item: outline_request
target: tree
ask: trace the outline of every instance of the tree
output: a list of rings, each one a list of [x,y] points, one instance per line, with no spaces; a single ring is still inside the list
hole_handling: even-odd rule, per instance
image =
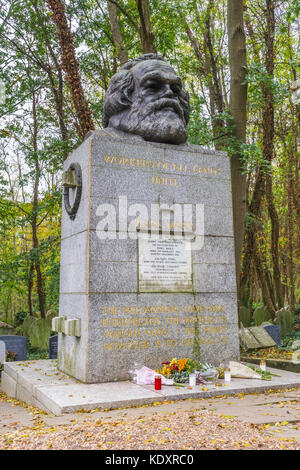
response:
[[[61,49],[62,67],[66,74],[66,80],[69,87],[79,123],[79,136],[83,139],[90,130],[94,130],[94,125],[91,112],[87,103],[81,82],[78,64],[75,53],[72,34],[68,25],[66,16],[65,7],[62,1],[58,0],[47,0],[47,4],[52,12],[52,19],[56,25],[60,43]]]
[[[244,29],[243,12],[243,0],[228,0],[227,5],[228,50],[229,54],[230,72],[230,105],[229,107],[232,118],[233,129],[232,133],[236,140],[236,152],[231,153],[231,174],[234,228],[236,273],[238,288],[239,286],[240,267],[245,225],[246,203],[246,178],[244,164],[241,150],[242,144],[246,144],[247,102],[247,98],[246,69],[247,65],[246,58],[246,42]]]

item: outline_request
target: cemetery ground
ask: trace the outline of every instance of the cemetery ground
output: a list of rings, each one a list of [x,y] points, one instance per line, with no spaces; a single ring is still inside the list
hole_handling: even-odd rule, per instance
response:
[[[240,393],[234,396],[218,396],[214,398],[192,399],[176,401],[166,401],[149,405],[100,411],[96,409],[88,412],[79,412],[55,416],[8,397],[0,391],[0,450],[135,450],[139,449],[148,450],[248,450],[252,449],[263,450],[300,450],[300,389],[285,389],[283,390],[270,390],[264,393],[248,394]]]

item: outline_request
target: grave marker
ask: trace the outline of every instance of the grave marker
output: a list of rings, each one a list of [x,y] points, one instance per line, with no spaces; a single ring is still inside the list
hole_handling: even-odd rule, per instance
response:
[[[19,361],[26,360],[27,356],[27,339],[26,337],[11,335],[2,335],[4,336],[0,336],[0,341],[4,342],[6,347],[6,351],[8,351],[16,355],[14,359],[15,361]]]
[[[58,343],[58,335],[54,335],[49,338],[49,359],[57,359]]]

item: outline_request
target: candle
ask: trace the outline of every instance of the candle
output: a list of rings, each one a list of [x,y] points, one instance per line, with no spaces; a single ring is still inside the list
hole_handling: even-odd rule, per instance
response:
[[[231,383],[231,373],[230,368],[226,368],[224,371],[224,378],[225,382],[229,383],[230,381]]]
[[[196,374],[190,374],[189,377],[189,385],[193,387],[196,386]]]
[[[260,368],[262,371],[266,371],[266,364],[264,360],[261,360],[260,363]]]
[[[155,390],[161,390],[162,380],[161,376],[157,375],[156,377],[155,375],[155,381],[154,386]]]

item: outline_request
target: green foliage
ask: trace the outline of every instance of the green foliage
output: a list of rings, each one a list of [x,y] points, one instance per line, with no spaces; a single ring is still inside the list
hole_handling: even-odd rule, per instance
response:
[[[280,349],[288,351],[291,351],[291,347],[294,341],[299,340],[300,340],[300,332],[292,331],[292,332],[283,337],[282,337]]]
[[[15,318],[16,324],[17,326],[21,325],[24,321],[28,314],[28,312],[20,311],[22,312],[17,312]]]
[[[296,315],[300,315],[300,305],[295,305],[294,310],[293,308],[293,313]]]
[[[182,371],[180,372],[174,372],[170,378],[172,378],[173,379],[175,383],[184,383],[188,382],[189,378],[189,373],[186,371]]]
[[[27,350],[27,360],[31,361],[34,360],[44,359],[48,359],[49,353],[48,351],[42,350],[38,348],[31,346],[29,342],[29,344]]]

